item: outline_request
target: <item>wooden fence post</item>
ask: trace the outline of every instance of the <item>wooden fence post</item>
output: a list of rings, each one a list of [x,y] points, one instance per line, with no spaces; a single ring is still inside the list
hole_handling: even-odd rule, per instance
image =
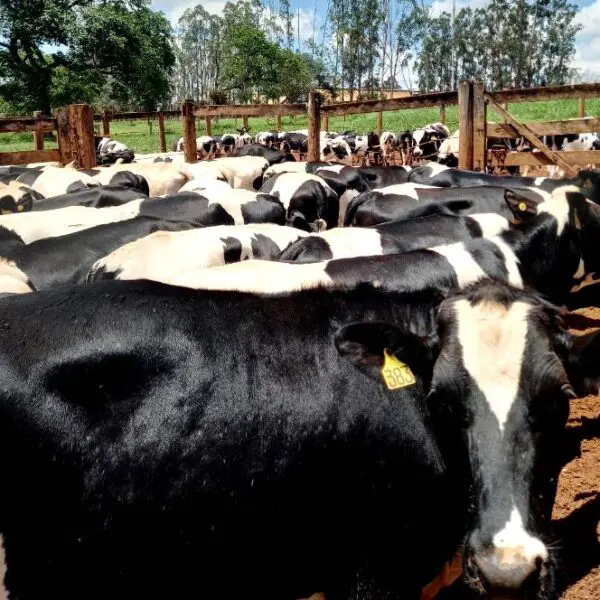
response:
[[[96,167],[96,151],[94,134],[93,109],[87,104],[76,104],[57,111],[58,139],[62,163],[67,164],[73,162],[77,168],[89,169]]]
[[[383,112],[379,111],[381,112],[377,112],[377,120],[376,129],[378,136],[379,134],[380,137],[383,132]]]
[[[193,163],[197,161],[197,149],[196,140],[195,119],[194,110],[195,108],[193,100],[187,100],[183,103],[182,110],[184,146],[184,152],[185,162]]]
[[[34,136],[35,150],[44,150],[44,134],[39,128],[34,131]],[[38,118],[42,115],[41,111],[33,111],[33,117]]]
[[[579,107],[578,114],[579,118],[585,118],[586,114],[585,103],[585,99],[586,98],[583,97],[579,98]]]
[[[321,130],[325,131],[329,131],[329,120],[328,115],[323,115],[321,119]]]
[[[282,118],[280,114],[276,115],[276,130],[278,131],[282,131]]]
[[[103,127],[103,136],[108,137],[110,136],[110,121],[109,114],[107,109],[105,109],[103,113],[102,121]]]
[[[244,115],[246,116],[242,116],[242,126],[246,129],[248,129],[248,116]]]
[[[439,110],[440,110],[439,114],[439,118],[440,122],[441,123],[445,125],[446,123],[446,108],[445,104],[440,104]]]
[[[160,144],[160,152],[166,152],[166,140],[165,131],[164,114],[161,109],[158,113],[159,134]]]
[[[473,169],[479,171],[485,171],[487,163],[486,138],[487,114],[487,106],[485,96],[485,86],[483,82],[478,81],[473,83]]]
[[[61,109],[57,110],[56,114],[57,122],[57,137],[61,158],[61,162],[65,165],[72,161],[71,143],[69,135],[69,124],[67,111],[66,107]]]
[[[212,126],[211,117],[206,115],[205,120],[205,132],[206,136],[212,136]]]
[[[468,170],[473,170],[473,136],[474,132],[473,123],[473,81],[464,80],[459,83],[458,93],[459,109],[459,169]]]
[[[320,159],[320,120],[321,116],[320,111],[321,101],[321,97],[319,93],[314,91],[310,91],[308,97],[308,149],[307,162],[318,162]]]

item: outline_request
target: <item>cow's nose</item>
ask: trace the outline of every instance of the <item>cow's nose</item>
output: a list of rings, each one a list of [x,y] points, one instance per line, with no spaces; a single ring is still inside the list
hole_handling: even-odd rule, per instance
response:
[[[519,545],[503,545],[491,544],[484,549],[474,552],[473,558],[487,581],[492,587],[516,590],[521,587],[527,578],[535,572],[540,570],[547,557],[547,551],[543,543],[538,539],[530,537],[527,544]]]

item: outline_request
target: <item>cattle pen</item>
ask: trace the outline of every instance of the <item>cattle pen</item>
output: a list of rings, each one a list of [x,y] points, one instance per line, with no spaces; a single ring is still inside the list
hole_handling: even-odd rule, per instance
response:
[[[303,116],[308,118],[308,161],[320,160],[320,131],[329,129],[329,118],[374,113],[376,117],[376,133],[384,131],[384,111],[399,111],[420,108],[439,108],[439,122],[446,123],[446,107],[458,106],[459,168],[470,170],[483,170],[490,168],[557,165],[568,174],[573,174],[576,166],[600,163],[599,153],[595,150],[562,152],[553,150],[541,141],[539,136],[586,133],[600,130],[600,118],[585,116],[585,99],[600,98],[600,83],[496,91],[489,93],[481,82],[467,80],[461,82],[458,90],[416,95],[399,98],[323,104],[319,92],[310,92],[307,104],[257,104],[196,106],[192,100],[184,102],[180,111],[161,111],[113,113],[106,111],[95,115],[87,104],[72,105],[57,111],[55,115],[0,119],[0,133],[34,132],[35,150],[0,153],[0,165],[53,161],[89,168],[96,166],[94,135],[110,136],[110,122],[138,119],[158,120],[158,146],[161,152],[166,152],[165,118],[180,118],[186,162],[197,161],[196,133],[199,123],[207,135],[212,135],[213,120],[223,118],[241,118],[243,126],[247,127],[249,117],[274,117],[276,129],[281,130],[282,116]],[[509,104],[555,100],[578,100],[578,118],[530,123],[521,122],[509,112]],[[488,138],[522,138],[532,145],[534,152],[510,152],[488,149]],[[58,149],[44,149],[44,133],[57,131]],[[495,110],[502,122],[487,122],[487,109]],[[95,122],[102,126],[95,132]]]

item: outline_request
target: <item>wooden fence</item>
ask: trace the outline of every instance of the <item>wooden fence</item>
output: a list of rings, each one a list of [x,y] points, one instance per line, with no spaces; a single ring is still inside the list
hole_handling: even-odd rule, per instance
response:
[[[102,134],[110,135],[110,121],[137,119],[157,119],[159,126],[159,145],[162,152],[166,151],[164,120],[168,117],[181,117],[186,161],[197,161],[196,134],[196,120],[201,118],[206,134],[212,135],[212,120],[216,118],[241,118],[246,128],[250,117],[275,117],[277,129],[281,130],[281,118],[285,116],[308,115],[308,160],[315,161],[320,159],[320,128],[329,129],[329,117],[368,113],[377,113],[377,132],[384,130],[383,112],[430,107],[439,107],[441,123],[446,121],[446,106],[458,105],[460,138],[459,155],[459,167],[463,169],[483,170],[489,166],[513,166],[557,164],[570,174],[574,172],[574,165],[600,164],[600,151],[558,152],[552,150],[539,140],[538,136],[547,135],[600,131],[600,118],[585,118],[585,98],[600,97],[600,84],[590,84],[509,90],[488,93],[481,82],[462,81],[457,91],[417,95],[399,98],[328,104],[322,104],[321,95],[312,91],[306,104],[280,104],[205,106],[196,107],[192,101],[185,101],[180,111],[93,114],[88,105],[73,105],[61,110],[53,117],[42,116],[0,120],[0,132],[34,131],[36,149],[32,151],[0,153],[0,164],[21,164],[29,162],[59,161],[64,164],[75,161],[77,165],[88,168],[95,166],[94,121],[102,123]],[[520,123],[508,110],[509,103],[555,100],[579,99],[579,118],[541,123]],[[523,153],[509,152],[499,160],[497,153],[488,151],[488,137],[523,138],[539,151]],[[54,130],[58,132],[59,149],[55,150],[43,150],[43,133]],[[487,118],[488,107],[492,107],[504,120],[500,123],[488,123]]]

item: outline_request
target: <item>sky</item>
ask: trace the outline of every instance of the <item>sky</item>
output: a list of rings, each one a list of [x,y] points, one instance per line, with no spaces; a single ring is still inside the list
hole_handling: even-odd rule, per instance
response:
[[[577,49],[575,59],[575,66],[583,71],[588,71],[600,80],[600,0],[574,0],[575,4],[582,8],[577,17],[577,22],[583,27],[577,38]],[[227,0],[152,0],[153,8],[164,12],[174,25],[187,8],[202,4],[209,13],[220,14]],[[317,32],[327,5],[324,0],[290,0],[293,11],[300,9],[300,36],[302,40],[312,37],[315,5],[319,7],[317,11]],[[452,0],[433,0],[432,6],[433,14],[452,9]],[[484,5],[487,0],[456,0],[457,8],[468,5],[472,7]]]

